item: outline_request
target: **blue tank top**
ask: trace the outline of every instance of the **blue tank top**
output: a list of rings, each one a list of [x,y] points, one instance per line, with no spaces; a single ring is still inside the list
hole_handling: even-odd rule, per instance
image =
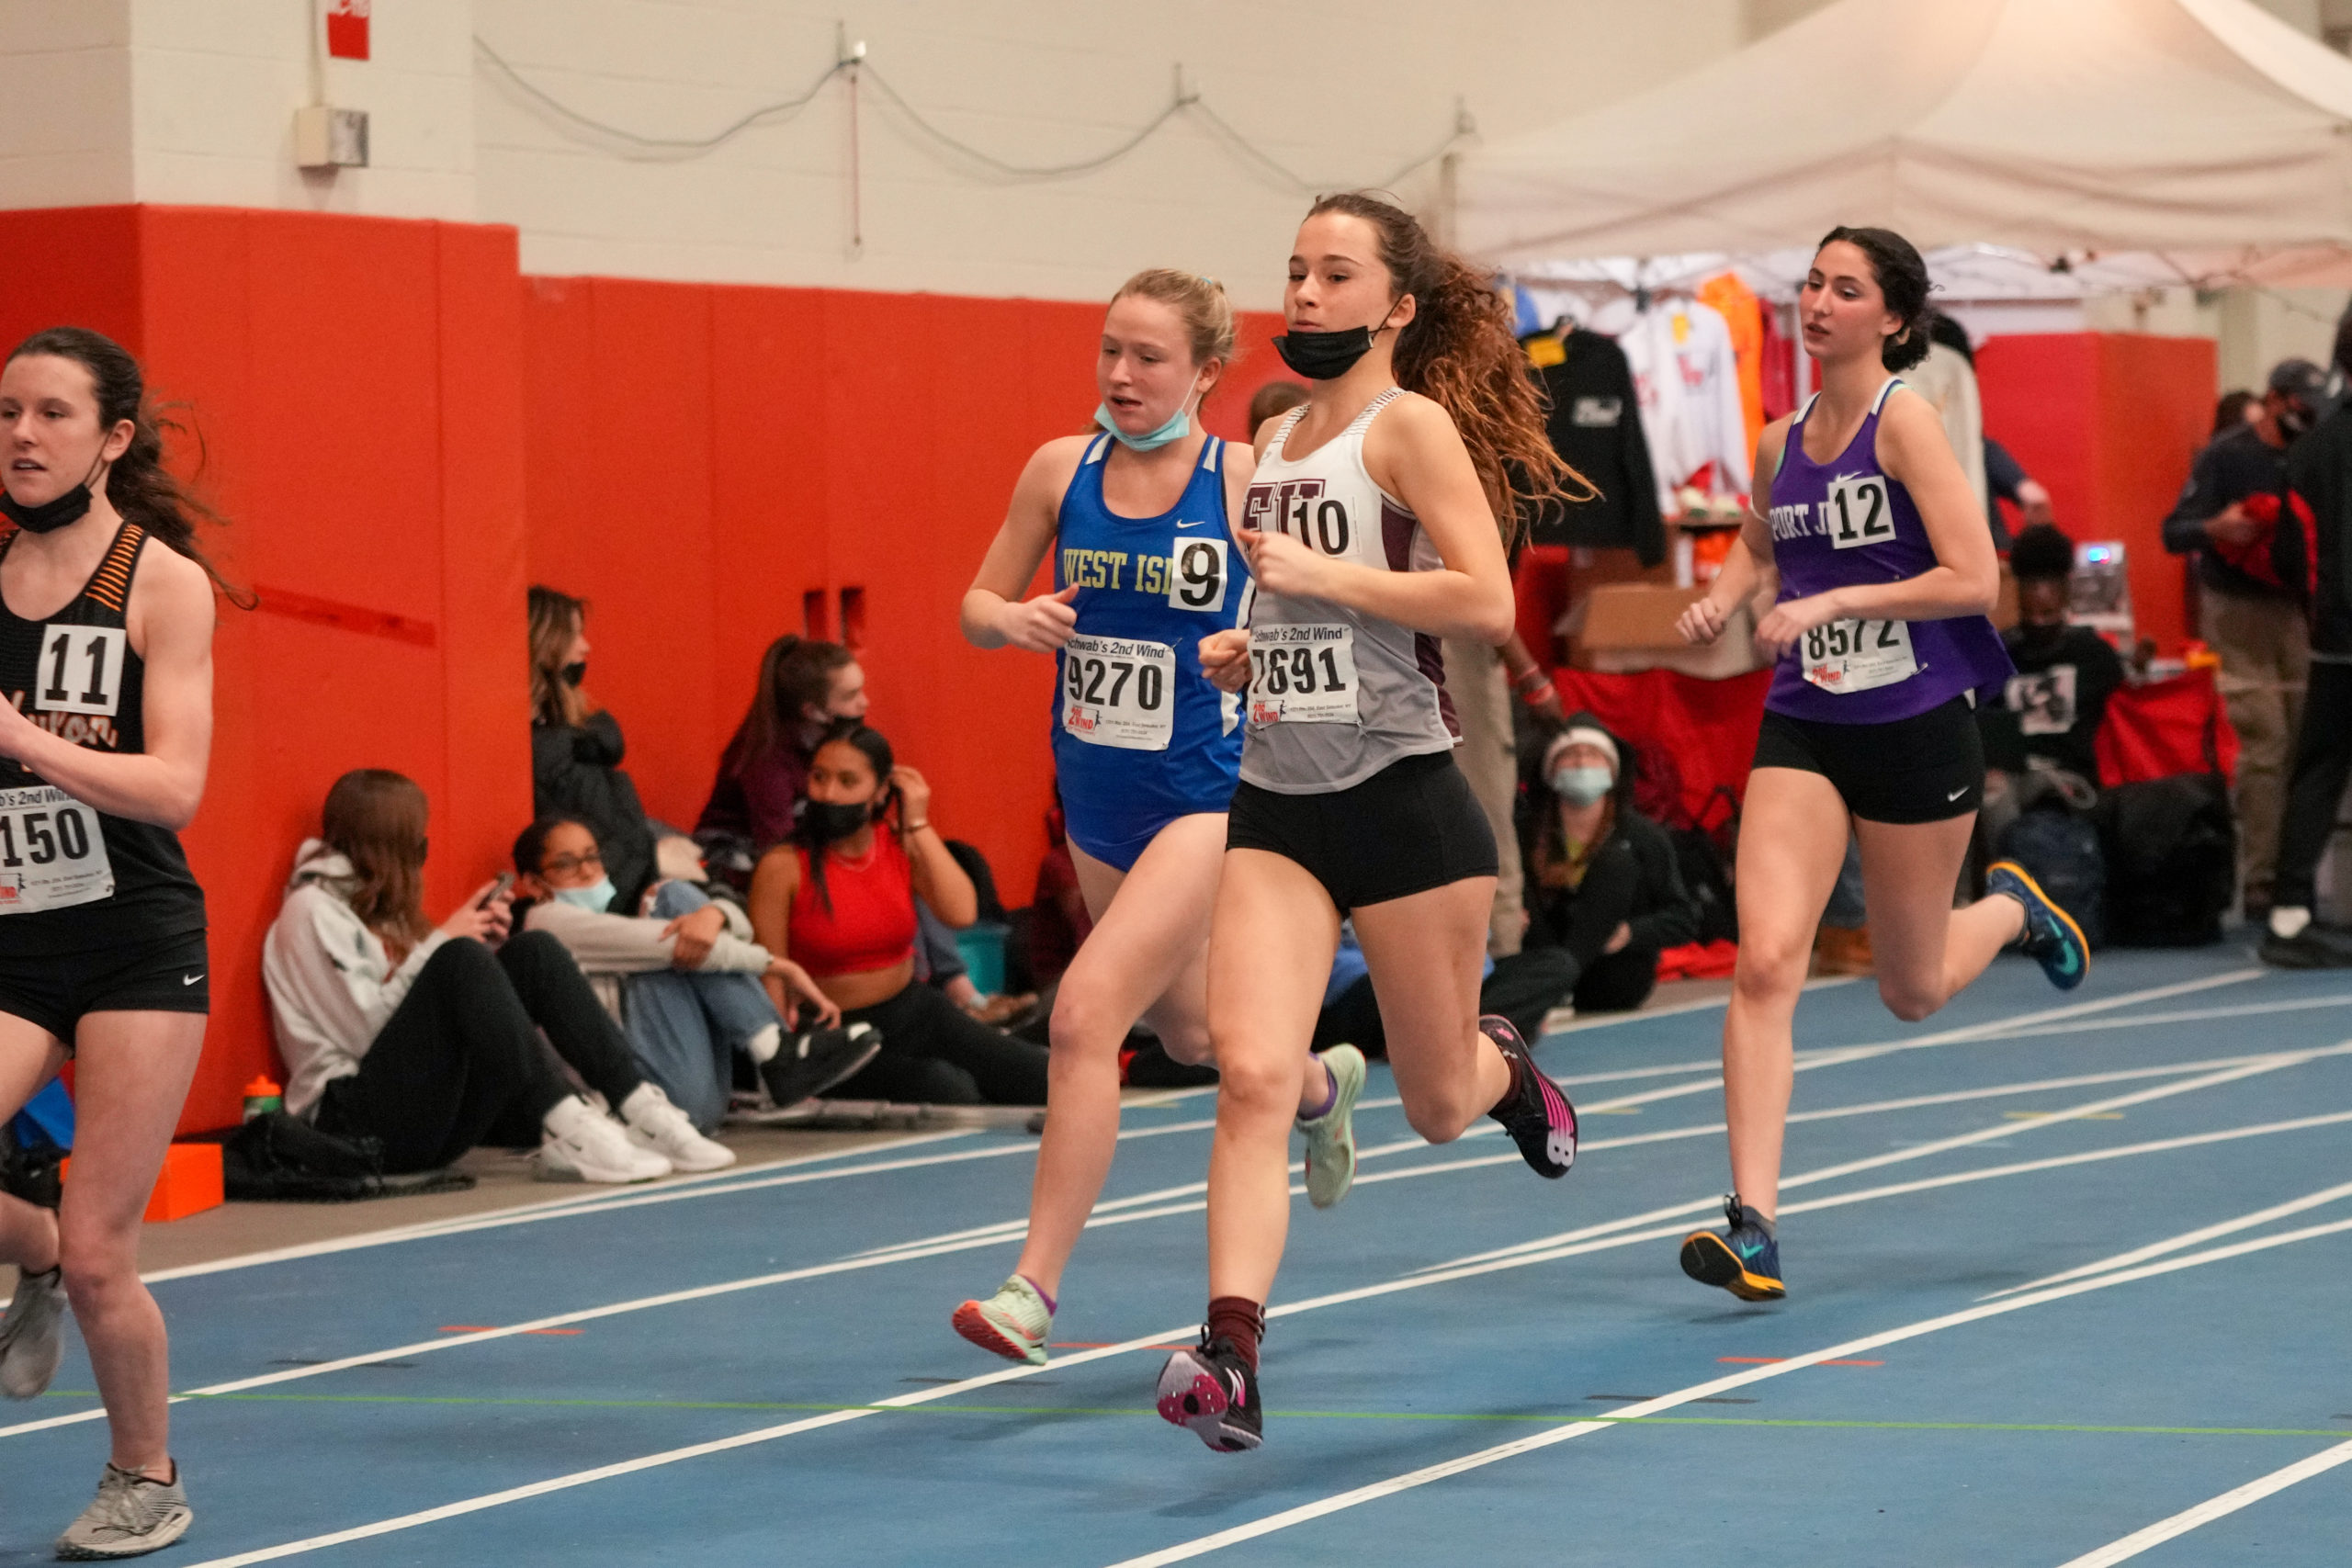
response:
[[[1815,463],[1804,453],[1804,430],[1819,395],[1810,400],[1787,430],[1782,459],[1770,487],[1770,525],[1782,603],[1847,586],[1897,582],[1919,576],[1939,564],[1922,519],[1905,487],[1884,473],[1875,457],[1881,412],[1899,380],[1889,378],[1848,448],[1826,463]],[[1966,692],[1996,697],[2014,671],[2004,646],[1986,616],[1968,615],[1938,620],[1836,622],[1812,630],[1783,654],[1776,669],[1766,706],[1793,718],[1833,723],[1886,723],[1925,713]]]
[[[1058,509],[1055,578],[1057,590],[1078,584],[1076,634],[1057,655],[1058,679],[1053,705],[1055,761],[1069,834],[1088,853],[1125,870],[1159,829],[1178,816],[1227,810],[1236,784],[1243,739],[1238,695],[1220,693],[1201,672],[1197,646],[1202,637],[1239,625],[1253,581],[1227,527],[1222,439],[1210,437],[1175,508],[1156,517],[1133,518],[1113,513],[1103,500],[1102,475],[1114,439],[1106,434],[1091,439]]]

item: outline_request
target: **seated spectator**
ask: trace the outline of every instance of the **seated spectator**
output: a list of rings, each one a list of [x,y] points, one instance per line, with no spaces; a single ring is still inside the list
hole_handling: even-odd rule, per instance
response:
[[[1999,833],[2025,805],[2019,786],[2027,775],[2070,774],[2083,782],[2080,789],[2064,781],[2044,779],[2030,788],[2060,787],[2081,798],[2096,787],[2098,777],[2095,741],[2110,697],[2126,681],[2122,660],[2104,637],[2091,628],[2068,624],[2068,582],[2075,557],[2072,540],[2052,525],[2021,529],[2011,550],[2011,569],[2018,585],[2019,620],[2003,637],[2018,672],[2007,682],[2003,705],[1980,708],[1978,716],[1989,766],[1984,815],[1988,841],[1998,844]]]
[[[935,1103],[1044,1104],[1046,1086],[1046,1050],[974,1020],[939,990],[914,978],[915,899],[919,894],[950,927],[970,925],[978,913],[975,887],[930,821],[931,788],[914,769],[897,765],[886,739],[855,720],[843,720],[828,731],[810,757],[808,796],[791,841],[763,855],[754,873],[749,906],[755,937],[769,952],[794,954],[842,1011],[844,1024],[869,1023],[882,1033],[881,1055],[839,1089],[843,1097]]]
[[[321,836],[301,845],[281,910],[265,940],[264,970],[280,1053],[289,1072],[284,1109],[338,1136],[378,1139],[389,1174],[445,1168],[477,1144],[537,1145],[542,1179],[627,1183],[727,1163],[733,1156],[698,1134],[686,1117],[639,1072],[623,1034],[560,942],[541,931],[509,935],[510,901],[498,883],[484,885],[435,928],[420,904],[428,815],[424,792],[398,773],[370,769],[345,773],[328,792]],[[618,1123],[572,1091],[566,1065],[619,1112]]]
[[[649,820],[629,774],[620,769],[627,747],[616,720],[587,696],[583,683],[591,646],[584,633],[585,602],[536,584],[528,592],[535,818],[569,814],[592,827],[601,845],[615,890],[614,913],[639,913],[657,880],[665,874],[700,877],[698,851],[693,842]]]
[[[1638,1008],[1655,987],[1659,952],[1694,939],[1697,919],[1665,830],[1633,808],[1631,777],[1615,739],[1590,713],[1577,713],[1546,748],[1522,839],[1529,921],[1524,949],[1563,949],[1574,965],[1571,996],[1579,1013]]]
[[[660,883],[649,916],[609,914],[612,888],[592,830],[575,818],[541,818],[524,830],[514,845],[517,921],[526,931],[544,931],[561,941],[608,1010],[624,1023],[639,1065],[706,1134],[724,1120],[733,1081],[733,1054],[740,1049],[754,1062],[779,1110],[819,1093],[866,1064],[879,1044],[869,1030],[852,1034],[837,1028],[840,1013],[799,966],[752,942],[747,919],[681,880]],[[786,1021],[760,981],[778,980],[792,1013],[808,1004],[822,1032],[786,1038]],[[705,941],[688,928],[694,915],[705,908],[719,909],[729,927]]]
[[[773,641],[763,656],[756,691],[747,713],[722,753],[715,784],[694,832],[715,871],[743,886],[758,855],[790,837],[812,749],[828,726],[841,718],[864,718],[868,707],[865,673],[846,647],[787,635]]]

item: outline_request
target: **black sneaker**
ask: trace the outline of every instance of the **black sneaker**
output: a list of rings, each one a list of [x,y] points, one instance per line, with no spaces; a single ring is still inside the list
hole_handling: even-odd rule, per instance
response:
[[[1256,1450],[1262,1442],[1262,1416],[1257,1375],[1227,1337],[1210,1338],[1204,1327],[1199,1348],[1175,1351],[1164,1367],[1158,1382],[1158,1410],[1163,1419],[1192,1431],[1214,1450],[1234,1452]]]
[[[1745,1301],[1778,1300],[1786,1294],[1777,1257],[1777,1241],[1760,1226],[1745,1222],[1740,1200],[1734,1193],[1725,1199],[1727,1227],[1724,1233],[1702,1231],[1693,1233],[1682,1242],[1679,1262],[1686,1274],[1699,1282],[1724,1289]]]
[[[1479,1030],[1497,1044],[1508,1060],[1525,1070],[1512,1073],[1516,1090],[1488,1113],[1513,1137],[1528,1165],[1543,1177],[1557,1179],[1571,1169],[1577,1151],[1577,1119],[1573,1106],[1563,1092],[1537,1067],[1531,1051],[1514,1026],[1505,1018],[1488,1014],[1479,1019]]]
[[[847,1080],[871,1062],[883,1045],[881,1034],[869,1024],[862,1022],[841,1028],[814,1030],[786,1037],[777,1054],[758,1068],[775,1109],[784,1110]]]
[[[2352,933],[2324,928],[2314,921],[2292,937],[2282,937],[2267,931],[2256,952],[2261,961],[2274,966],[2295,969],[2328,969],[2352,967]]]

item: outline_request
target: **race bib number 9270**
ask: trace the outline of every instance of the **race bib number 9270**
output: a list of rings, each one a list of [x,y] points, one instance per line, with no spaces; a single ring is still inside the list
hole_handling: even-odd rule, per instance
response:
[[[1150,640],[1075,636],[1064,645],[1062,725],[1066,733],[1088,744],[1132,750],[1165,750],[1172,739],[1176,667],[1173,649]]]

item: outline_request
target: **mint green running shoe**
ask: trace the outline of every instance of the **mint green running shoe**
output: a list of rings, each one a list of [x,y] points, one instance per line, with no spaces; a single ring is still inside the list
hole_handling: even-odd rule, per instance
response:
[[[1298,1122],[1306,1140],[1305,1162],[1307,1191],[1312,1205],[1326,1210],[1340,1202],[1351,1187],[1356,1167],[1356,1148],[1351,1113],[1366,1082],[1367,1064],[1363,1053],[1353,1044],[1333,1045],[1317,1058],[1329,1071],[1336,1089],[1334,1103],[1322,1116]]]
[[[1006,1359],[1038,1366],[1049,1364],[1047,1349],[1053,1314],[1035,1286],[1017,1273],[1008,1279],[989,1300],[966,1300],[954,1313],[952,1322],[957,1333],[970,1342]]]

